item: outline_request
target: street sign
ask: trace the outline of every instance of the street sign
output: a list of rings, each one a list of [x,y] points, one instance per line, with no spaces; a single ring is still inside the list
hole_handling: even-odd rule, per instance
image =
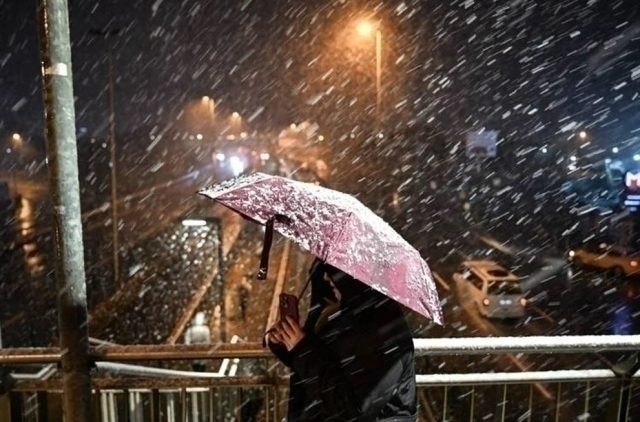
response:
[[[466,153],[467,157],[495,157],[497,154],[497,145],[498,131],[483,130],[481,131],[472,131],[468,132],[466,142]]]
[[[637,213],[640,208],[640,170],[627,170],[625,174],[624,181],[624,204],[627,209],[631,213]]]

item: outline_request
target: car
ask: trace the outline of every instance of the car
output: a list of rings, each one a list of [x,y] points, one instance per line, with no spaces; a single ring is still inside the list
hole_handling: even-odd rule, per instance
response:
[[[489,319],[502,319],[521,318],[525,316],[527,304],[527,300],[521,285],[519,277],[493,261],[476,260],[464,261],[458,272],[454,273],[453,278],[460,294],[477,309],[480,315]]]
[[[602,270],[612,271],[617,276],[636,276],[640,274],[640,254],[636,253],[632,254],[626,248],[616,245],[604,242],[596,244],[589,244],[573,249],[568,252],[568,257],[569,261],[577,265],[601,269]]]

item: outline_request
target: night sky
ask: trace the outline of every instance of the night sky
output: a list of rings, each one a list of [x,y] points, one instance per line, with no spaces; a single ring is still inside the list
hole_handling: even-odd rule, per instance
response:
[[[120,35],[112,40],[115,54],[118,132],[127,133],[142,127],[173,127],[187,104],[207,94],[216,99],[218,113],[238,112],[253,119],[247,123],[253,130],[274,129],[305,119],[315,120],[337,139],[342,132],[365,131],[372,118],[375,103],[373,41],[355,40],[353,27],[357,19],[370,17],[380,22],[383,35],[383,80],[386,128],[393,130],[422,125],[434,126],[452,138],[478,126],[498,129],[508,142],[537,145],[572,136],[577,129],[588,128],[609,146],[640,134],[640,3],[636,0],[581,0],[441,1],[429,0],[383,2],[310,0],[299,1],[215,0],[118,0],[100,1],[71,1],[70,16],[78,127],[86,127],[90,134],[105,137],[107,117],[107,45],[104,39],[89,35],[90,29],[123,29]],[[42,131],[42,104],[35,1],[0,0],[0,137],[17,131],[39,137]]]

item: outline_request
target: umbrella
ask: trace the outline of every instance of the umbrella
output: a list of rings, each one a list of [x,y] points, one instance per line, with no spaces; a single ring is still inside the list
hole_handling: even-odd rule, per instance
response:
[[[204,195],[228,207],[249,219],[267,226],[265,241],[266,259],[261,262],[262,278],[266,277],[266,269],[272,228],[321,259],[400,303],[442,325],[442,312],[436,288],[429,268],[418,252],[383,220],[353,196],[313,184],[260,173],[253,173],[213,185],[200,191]]]

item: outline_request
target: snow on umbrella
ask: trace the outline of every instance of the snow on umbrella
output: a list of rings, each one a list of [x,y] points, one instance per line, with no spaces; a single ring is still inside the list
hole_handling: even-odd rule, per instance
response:
[[[382,293],[439,324],[443,323],[440,303],[431,273],[426,263],[417,251],[381,218],[355,198],[347,194],[312,184],[260,173],[255,173],[226,181],[203,189],[200,193],[228,207],[250,219],[274,229],[324,261],[340,269]],[[268,250],[270,241],[268,229],[264,247]]]

